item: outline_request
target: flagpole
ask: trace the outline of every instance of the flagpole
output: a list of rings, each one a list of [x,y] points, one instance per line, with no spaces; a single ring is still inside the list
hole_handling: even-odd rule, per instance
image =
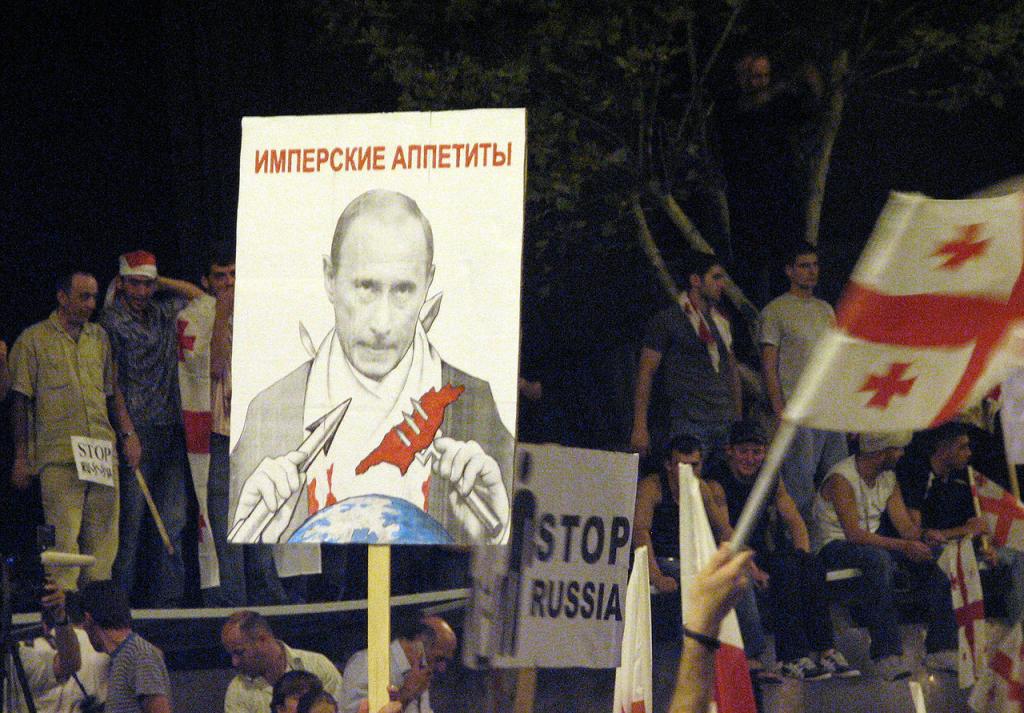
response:
[[[762,514],[765,506],[774,493],[777,473],[782,462],[796,433],[797,424],[784,418],[776,432],[763,465],[744,508],[738,519],[730,545],[731,550],[734,554],[742,549]]]

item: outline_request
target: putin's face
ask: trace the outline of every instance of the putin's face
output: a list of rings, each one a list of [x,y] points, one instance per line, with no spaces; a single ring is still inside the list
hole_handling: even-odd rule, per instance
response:
[[[428,263],[426,240],[422,225],[417,219],[403,212],[376,213],[368,212],[352,220],[341,244],[336,267],[325,256],[324,265],[325,289],[334,308],[337,334],[345,355],[356,370],[367,378],[379,381],[394,369],[411,346],[422,306],[434,274],[433,266]]]

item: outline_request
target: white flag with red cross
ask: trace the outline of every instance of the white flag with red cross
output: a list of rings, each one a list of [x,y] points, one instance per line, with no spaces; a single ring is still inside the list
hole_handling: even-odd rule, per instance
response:
[[[946,544],[937,564],[948,577],[951,587],[953,608],[958,629],[958,680],[960,688],[969,688],[983,672],[986,641],[985,614],[980,576],[971,537],[963,537]]]
[[[999,485],[982,475],[974,471],[973,476],[973,493],[977,497],[981,515],[985,520],[987,532],[991,535],[993,544],[997,547],[1009,546],[1015,549],[1024,551],[1024,504]]]
[[[855,269],[837,311],[836,325],[821,338],[786,410],[786,419],[819,428],[853,432],[919,429],[942,423],[980,398],[1024,362],[1024,193],[994,198],[953,201],[929,199],[919,194],[892,194]]]
[[[622,644],[621,663],[616,671],[612,713],[653,713],[653,674],[652,651],[651,591],[647,549],[645,545],[636,550],[634,565],[628,581],[625,604],[625,617]]]
[[[969,699],[971,709],[980,713],[1024,713],[1024,644],[1022,644],[1021,623],[1016,621],[1012,626],[1002,628],[999,638],[991,648],[991,655],[988,667],[979,672],[979,676]]]
[[[186,438],[186,448],[198,505],[197,539],[201,589],[220,586],[219,565],[212,533],[210,529],[207,502],[207,490],[210,460],[211,412],[210,344],[216,300],[205,294],[190,302],[178,315],[176,325],[178,341],[178,370],[183,422]]]

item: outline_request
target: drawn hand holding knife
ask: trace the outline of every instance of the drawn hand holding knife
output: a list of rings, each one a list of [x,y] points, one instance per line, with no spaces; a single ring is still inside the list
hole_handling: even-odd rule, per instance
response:
[[[243,485],[236,510],[236,519],[228,536],[229,542],[244,543],[277,543],[287,527],[299,498],[305,489],[307,470],[317,456],[328,450],[352,400],[348,398],[308,427],[310,432],[297,449],[279,457],[263,459]]]
[[[424,462],[430,458],[432,473],[450,482],[448,498],[452,513],[472,541],[502,542],[507,535],[509,519],[509,499],[497,462],[476,441],[461,441],[439,434],[445,407],[456,401],[463,388],[447,385],[440,390],[430,389],[420,400],[413,399],[413,413],[404,416],[403,422],[391,429],[381,442],[354,470],[360,476],[376,464],[387,463],[397,466],[403,477],[414,458]],[[236,511],[236,521],[229,535],[230,541],[277,543],[288,525],[306,483],[306,470],[319,452],[327,450],[350,402],[346,400],[311,426],[312,432],[296,450],[277,458],[265,458],[244,484]]]

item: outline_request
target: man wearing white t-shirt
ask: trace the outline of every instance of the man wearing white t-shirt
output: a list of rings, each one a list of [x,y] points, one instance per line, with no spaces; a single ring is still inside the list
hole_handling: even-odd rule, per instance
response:
[[[870,654],[880,675],[889,680],[907,678],[911,672],[903,658],[898,614],[894,594],[894,576],[899,559],[920,564],[927,603],[928,633],[924,644],[930,658],[946,658],[957,646],[957,634],[948,579],[934,563],[935,555],[922,538],[922,531],[907,510],[893,469],[910,439],[909,433],[867,433],[860,436],[860,452],[836,464],[826,477],[814,503],[816,529],[814,547],[827,569],[859,568],[863,573],[860,584],[864,590],[858,600],[871,639]],[[887,516],[889,522],[883,524],[883,515]]]
[[[94,651],[85,631],[74,624],[80,623],[80,608],[68,601],[66,609],[64,593],[54,586],[48,588],[41,601],[44,614],[42,618],[45,634],[22,646],[19,651],[35,706],[38,713],[69,713],[85,710],[81,703],[88,695],[99,701],[105,700],[109,659],[108,655]],[[69,617],[68,610],[74,610],[77,615]]]
[[[818,283],[819,267],[815,248],[802,241],[785,252],[785,272],[790,284],[789,290],[770,302],[760,314],[759,335],[763,378],[775,418],[781,418],[787,400],[791,397],[816,343],[835,320],[834,310],[828,303],[814,296],[813,292]],[[780,476],[805,521],[809,521],[816,485],[833,466],[848,455],[845,434],[799,426],[780,469]]]

